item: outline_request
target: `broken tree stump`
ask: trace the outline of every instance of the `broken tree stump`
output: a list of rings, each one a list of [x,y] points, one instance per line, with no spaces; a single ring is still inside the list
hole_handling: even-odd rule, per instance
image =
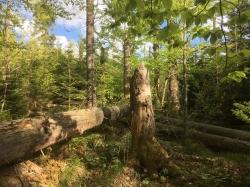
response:
[[[133,154],[139,161],[141,166],[147,168],[149,172],[153,172],[158,171],[163,168],[167,168],[172,170],[173,174],[173,168],[177,169],[169,162],[169,156],[167,152],[160,144],[155,137],[155,123],[150,86],[149,73],[144,64],[140,64],[138,68],[136,69],[132,78],[131,77],[130,96],[131,120],[132,145],[132,150]]]

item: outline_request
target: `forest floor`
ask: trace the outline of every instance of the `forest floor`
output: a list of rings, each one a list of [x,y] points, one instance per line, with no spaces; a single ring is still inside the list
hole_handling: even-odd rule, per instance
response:
[[[164,138],[161,136],[160,141],[162,145],[166,147],[171,156],[171,160],[180,168],[181,174],[178,176],[169,176],[167,167],[158,173],[150,174],[145,170],[141,169],[136,170],[129,166],[128,162],[130,141],[130,133],[122,122],[118,128],[104,125],[89,131],[80,137],[74,138],[66,142],[61,143],[45,150],[32,160],[20,163],[18,167],[14,167],[15,174],[18,175],[20,168],[25,171],[19,177],[22,182],[23,186],[45,186],[80,187],[126,187],[147,186],[151,187],[184,186],[223,186],[227,187],[234,186],[245,187],[250,186],[250,159],[249,155],[236,153],[215,152],[198,143],[188,140],[184,142],[174,139]],[[6,180],[9,175],[0,173],[0,180]]]

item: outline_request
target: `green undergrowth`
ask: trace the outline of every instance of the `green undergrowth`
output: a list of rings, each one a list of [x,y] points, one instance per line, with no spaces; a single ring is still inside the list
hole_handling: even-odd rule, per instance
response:
[[[102,125],[99,127],[91,130],[81,136],[55,146],[50,149],[44,150],[45,156],[38,158],[36,162],[46,166],[51,171],[51,175],[56,175],[50,180],[54,180],[54,186],[69,187],[67,186],[78,187],[93,187],[102,186],[102,187],[137,186],[191,186],[249,186],[250,182],[250,160],[249,155],[240,153],[235,153],[215,152],[199,143],[189,140],[184,141],[179,139],[160,138],[160,142],[169,152],[171,161],[179,167],[181,172],[181,176],[168,176],[168,169],[166,168],[156,173],[150,174],[143,168],[137,169],[131,168],[129,162],[130,155],[129,151],[131,140],[131,136],[129,130],[122,124],[117,124],[118,128],[107,125]],[[55,170],[58,164],[60,169]]]
[[[59,182],[60,186],[109,186],[113,184],[116,177],[122,170],[128,158],[128,154],[130,145],[130,133],[122,128],[120,129],[112,127],[106,125],[102,125],[101,127],[91,130],[85,134],[83,136],[71,139],[67,144],[61,147],[57,147],[57,151],[65,160],[66,158],[67,166],[60,174],[59,177]],[[80,174],[78,176],[74,175],[75,171],[80,171]],[[79,168],[85,168],[81,172]],[[74,184],[71,183],[75,180]]]
[[[249,154],[217,151],[214,151],[206,147],[202,144],[188,139],[184,141],[179,139],[167,138],[165,140],[161,140],[161,144],[165,146],[167,149],[171,150],[173,162],[179,166],[183,172],[181,173],[183,174],[182,179],[176,182],[184,186],[240,186],[250,186],[250,158]]]

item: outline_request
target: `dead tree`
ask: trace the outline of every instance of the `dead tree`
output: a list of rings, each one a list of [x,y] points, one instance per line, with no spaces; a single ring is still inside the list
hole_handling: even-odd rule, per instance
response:
[[[151,172],[157,171],[165,167],[176,169],[169,161],[169,156],[167,152],[154,137],[155,133],[155,124],[154,113],[152,104],[152,100],[150,87],[149,74],[148,70],[145,68],[144,64],[140,64],[140,65],[135,71],[133,76],[131,80],[130,93],[131,120],[132,145],[133,154],[139,161],[141,165],[146,168]]]
[[[228,151],[241,152],[250,153],[250,142],[238,139],[230,138],[231,137],[222,136],[215,134],[211,134],[206,132],[202,132],[195,129],[190,128],[188,132],[187,137],[203,144],[213,149],[214,149],[222,151]],[[183,136],[184,130],[185,129],[180,126],[176,126],[172,125],[165,126],[167,125],[159,123],[157,125],[157,133],[161,138],[161,136],[165,138],[167,137],[171,137],[171,136],[180,138]]]
[[[189,127],[201,132],[217,135],[234,139],[241,140],[245,141],[250,142],[250,132],[235,129],[227,128],[220,126],[213,125],[209,124],[202,123],[191,121],[187,121],[187,124]],[[159,116],[158,121],[161,123],[166,123],[173,124],[179,126],[183,126],[183,122],[181,119],[171,118],[163,116]]]

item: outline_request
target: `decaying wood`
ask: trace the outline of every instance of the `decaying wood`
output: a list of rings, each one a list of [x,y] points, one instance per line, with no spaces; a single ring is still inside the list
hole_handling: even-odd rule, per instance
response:
[[[195,122],[191,121],[187,121],[187,125],[191,128],[195,129],[202,132],[211,134],[218,135],[235,139],[237,139],[250,142],[250,132],[239,130],[227,128],[219,126],[212,125],[208,124]],[[172,123],[178,125],[183,125],[183,120],[173,118],[169,118],[162,116],[160,116],[159,119],[162,122],[160,123],[167,122]]]
[[[41,116],[9,122],[0,123],[0,148],[1,152],[0,157],[0,166],[6,164],[22,159],[26,156],[29,156],[38,151],[49,146],[71,137],[73,137],[81,134],[85,131],[99,125],[106,119],[110,119],[113,121],[118,119],[129,114],[128,106],[115,107],[108,107],[103,109],[99,108],[95,108],[73,111],[65,112],[47,116]]]
[[[170,168],[169,156],[166,150],[162,148],[160,144],[154,136],[155,134],[155,123],[154,114],[152,102],[149,77],[149,73],[142,63],[135,71],[133,76],[131,80],[130,104],[132,116],[131,119],[132,146],[133,152],[139,161],[142,166],[147,168],[150,172],[159,170],[160,169],[166,167]]]
[[[204,144],[204,145],[208,146],[212,148],[216,148],[217,150],[241,152],[245,152],[250,153],[250,142],[231,138],[222,136],[199,131],[194,129],[189,129],[187,136],[188,138],[193,139]],[[159,123],[157,123],[157,132],[160,136],[162,135],[165,137],[172,136],[179,137],[183,136],[184,130],[185,129],[178,126],[169,125],[167,126],[163,124]]]
[[[143,64],[141,64],[135,71],[135,72],[132,78],[131,85],[131,103],[130,103],[132,115],[131,125],[132,139],[132,144],[136,150],[140,146],[139,144],[144,141],[153,137],[155,132],[155,126],[154,113],[152,104],[150,87],[149,76],[148,72],[149,73]]]

